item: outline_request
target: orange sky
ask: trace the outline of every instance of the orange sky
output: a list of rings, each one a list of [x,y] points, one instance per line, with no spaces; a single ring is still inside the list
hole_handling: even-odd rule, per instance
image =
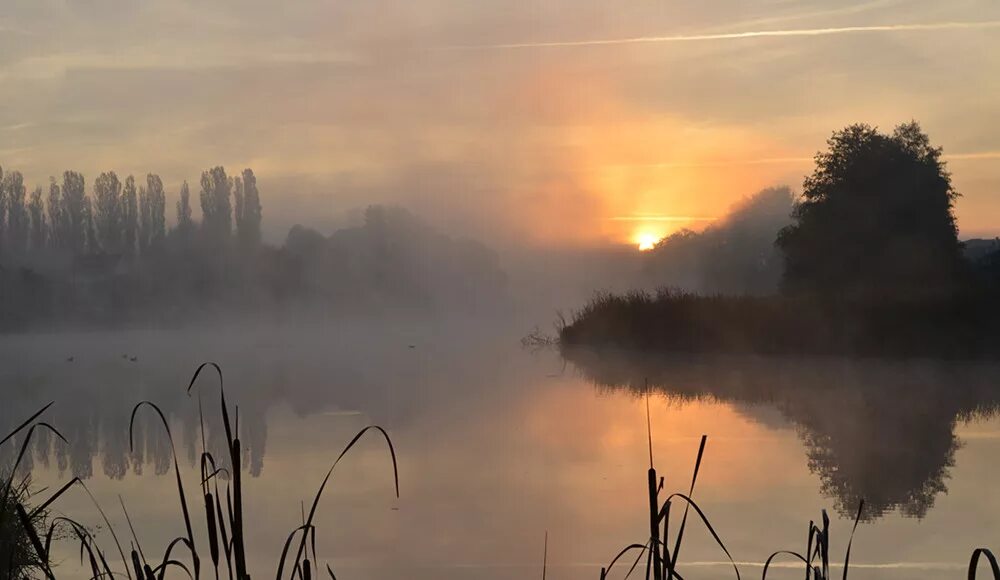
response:
[[[264,196],[266,235],[279,241],[294,222],[329,230],[346,211],[373,203],[396,203],[411,208],[442,228],[499,243],[573,246],[633,242],[640,233],[650,238],[721,215],[735,202],[767,186],[798,186],[831,132],[853,122],[867,122],[885,129],[915,118],[953,160],[954,182],[963,195],[956,210],[963,236],[997,233],[1000,216],[1000,142],[990,121],[1000,117],[1000,5],[973,0],[945,5],[931,0],[782,3],[724,0],[708,5],[641,0],[626,7],[600,0],[563,0],[515,6],[499,1],[419,0],[405,6],[386,0],[346,5],[307,0],[290,7],[263,0],[206,5],[188,0],[102,0],[92,5],[47,1],[14,4],[0,20],[0,166],[24,171],[28,184],[43,185],[67,168],[82,171],[90,183],[100,171],[162,174],[170,196],[209,166],[254,167]]]

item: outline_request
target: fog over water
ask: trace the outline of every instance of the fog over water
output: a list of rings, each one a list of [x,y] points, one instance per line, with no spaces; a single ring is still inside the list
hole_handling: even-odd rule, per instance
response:
[[[358,428],[374,422],[390,430],[400,462],[401,499],[393,498],[390,462],[380,442],[368,439],[339,468],[319,511],[319,553],[347,578],[380,578],[392,572],[415,578],[518,578],[539,573],[543,534],[549,532],[549,577],[570,578],[593,573],[625,543],[643,539],[646,465],[645,402],[637,390],[649,383],[655,461],[670,490],[686,488],[701,434],[710,436],[696,496],[747,575],[775,549],[800,548],[806,523],[826,507],[834,516],[834,549],[841,550],[859,496],[869,504],[852,557],[852,578],[937,578],[943,569],[959,574],[970,549],[999,529],[1000,509],[988,500],[1000,432],[996,367],[986,364],[863,361],[842,359],[790,360],[743,357],[669,357],[655,362],[629,355],[595,358],[585,353],[529,352],[518,347],[519,325],[478,320],[392,324],[345,322],[325,326],[42,334],[3,338],[3,381],[13,396],[2,412],[8,425],[52,399],[50,420],[68,437],[67,447],[45,437],[31,445],[34,483],[52,487],[78,474],[118,523],[118,496],[123,497],[143,545],[161,546],[182,531],[166,441],[152,414],[140,412],[136,422],[136,449],[129,453],[128,424],[132,406],[142,400],[156,401],[170,418],[185,483],[196,490],[199,399],[205,411],[210,449],[221,441],[216,383],[205,376],[189,399],[183,392],[197,363],[210,358],[223,365],[229,402],[239,404],[241,436],[245,443],[246,494],[250,564],[257,574],[270,574],[286,533],[300,521],[300,501],[309,501],[330,462]],[[692,530],[685,556],[712,577],[726,577],[724,558],[704,532]],[[100,519],[83,493],[72,493],[60,501],[58,511],[97,523]],[[59,572],[75,570],[75,556],[67,552]]]

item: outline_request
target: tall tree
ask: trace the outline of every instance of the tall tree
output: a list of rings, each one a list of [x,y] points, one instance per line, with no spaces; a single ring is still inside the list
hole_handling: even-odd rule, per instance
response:
[[[67,249],[76,253],[81,253],[87,251],[88,235],[88,230],[91,226],[91,203],[85,192],[85,181],[82,174],[72,171],[66,171],[63,175],[63,180],[60,209],[61,217],[60,239]]]
[[[122,232],[122,241],[124,253],[129,254],[135,253],[138,237],[139,219],[137,201],[137,191],[134,177],[130,174],[126,179],[123,187],[121,204]]]
[[[233,178],[233,193],[234,207],[233,209],[236,228],[237,238],[242,242],[245,233],[244,216],[244,189],[242,177],[237,176]]]
[[[223,167],[218,166],[202,173],[201,180],[201,192],[200,197],[203,217],[202,228],[211,238],[218,242],[225,241],[231,236],[232,228],[231,192],[232,188],[232,182],[227,176]]]
[[[8,248],[15,253],[23,253],[27,248],[29,232],[29,219],[26,204],[26,191],[22,174],[18,171],[7,172],[4,178],[7,203]]]
[[[43,198],[43,188],[39,186],[32,191],[28,205],[28,211],[30,218],[30,245],[33,250],[38,250],[45,247],[46,243],[48,228],[46,221],[45,206]]]
[[[262,212],[256,178],[251,168],[246,168],[242,173],[243,204],[238,212],[240,215],[238,233],[242,242],[247,245],[256,245],[260,243],[261,237],[261,228]]]
[[[161,178],[155,174],[147,174],[147,194],[149,198],[150,209],[150,233],[148,241],[151,245],[155,245],[161,242],[165,236],[166,231],[165,218],[165,209],[166,205],[165,194]]]
[[[94,200],[92,210],[92,216],[99,246],[105,252],[117,252],[121,249],[122,235],[122,185],[116,173],[113,171],[100,174],[94,183]]]
[[[177,229],[182,232],[190,232],[193,228],[192,209],[190,203],[190,189],[186,180],[182,184],[179,195],[179,199],[176,206]]]
[[[915,121],[898,127],[889,135],[863,123],[835,132],[828,142],[829,149],[816,155],[816,170],[804,181],[803,196],[793,211],[793,224],[780,231],[777,242],[785,255],[784,290],[836,296],[875,296],[941,293],[954,289],[963,264],[952,207],[959,194],[954,190],[939,148],[934,147]]]
[[[152,233],[152,228],[151,201],[149,193],[145,186],[140,186],[138,192],[139,217],[138,238],[138,249],[140,254],[145,254],[148,250]]]
[[[47,202],[49,234],[48,239],[49,245],[54,248],[62,248],[64,244],[62,237],[65,229],[61,205],[61,189],[54,177],[50,177],[50,184]]]
[[[6,187],[7,183],[3,170],[0,167],[0,258],[6,249],[7,227],[7,220],[6,218],[8,205],[7,200],[8,196]]]
[[[91,253],[99,253],[102,249],[98,233],[95,215],[94,205],[89,197],[83,197],[82,214],[83,226],[85,237],[85,251]]]

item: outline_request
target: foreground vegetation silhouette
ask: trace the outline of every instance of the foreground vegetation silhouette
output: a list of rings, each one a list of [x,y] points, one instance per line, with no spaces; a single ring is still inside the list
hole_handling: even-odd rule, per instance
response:
[[[53,403],[48,404],[10,432],[0,443],[5,443],[21,433],[19,451],[2,490],[3,506],[12,505],[17,525],[11,525],[9,509],[1,512],[0,552],[11,557],[0,564],[10,578],[27,578],[35,570],[51,580],[55,578],[51,543],[63,529],[80,545],[81,562],[88,566],[93,578],[111,578],[122,575],[122,570],[112,570],[104,550],[88,527],[68,517],[59,517],[46,521],[47,508],[74,487],[83,488],[101,515],[124,567],[124,575],[131,580],[162,580],[170,568],[177,568],[193,579],[200,578],[206,547],[215,578],[219,578],[221,564],[230,579],[245,580],[250,578],[246,560],[244,505],[238,411],[231,421],[225,394],[222,370],[214,363],[203,363],[195,372],[187,389],[190,394],[203,370],[215,370],[219,380],[220,402],[228,454],[218,460],[205,448],[204,421],[201,425],[203,450],[199,458],[200,482],[206,526],[207,546],[196,541],[189,507],[168,421],[155,402],[144,401],[134,406],[129,427],[130,437],[140,411],[148,408],[161,423],[170,443],[180,511],[185,527],[185,535],[175,538],[163,550],[161,560],[143,548],[136,535],[123,500],[121,506],[129,526],[132,548],[127,556],[115,529],[82,480],[73,478],[37,506],[29,506],[13,479],[37,429],[46,429],[65,441],[57,429],[39,419]],[[396,498],[399,494],[399,481],[395,451],[388,433],[381,427],[373,425],[360,430],[336,457],[319,486],[302,525],[289,532],[277,564],[276,578],[283,579],[287,568],[291,578],[309,579],[323,572],[315,550],[317,529],[313,522],[321,499],[337,465],[364,435],[370,432],[384,437],[391,458]],[[330,564],[325,564],[326,571],[332,579],[336,578]],[[186,552],[187,558],[174,555],[175,549]]]

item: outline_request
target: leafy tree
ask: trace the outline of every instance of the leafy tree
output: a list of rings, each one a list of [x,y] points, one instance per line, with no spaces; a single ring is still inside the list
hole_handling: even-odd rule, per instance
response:
[[[244,187],[242,178],[236,175],[233,179],[234,216],[236,227],[237,237],[242,241],[245,234],[244,213]]]
[[[816,169],[804,182],[803,195],[793,211],[793,224],[780,230],[776,243],[785,256],[784,291],[832,296],[871,297],[906,294],[938,294],[953,290],[962,269],[961,247],[952,210],[957,195],[941,157],[941,148],[932,147],[916,121],[898,126],[891,134],[880,133],[877,129],[861,123],[836,132],[828,141],[828,150],[816,154]]]
[[[65,171],[63,177],[60,208],[61,222],[59,238],[68,250],[77,253],[85,252],[89,237],[89,230],[92,226],[91,217],[91,203],[85,192],[85,181],[82,174],[72,171]]]
[[[232,228],[231,192],[233,183],[227,176],[223,167],[218,166],[202,173],[201,180],[201,192],[200,197],[203,217],[202,226],[211,239],[217,242],[226,240],[231,236]]]
[[[190,203],[190,193],[187,181],[183,181],[179,195],[179,200],[176,206],[177,229],[182,232],[187,232],[193,229],[192,209]]]
[[[95,218],[94,205],[89,197],[84,197],[83,201],[82,210],[83,229],[85,234],[85,241],[84,252],[97,253],[101,251],[101,243],[98,234],[97,224]]]
[[[137,193],[134,176],[130,175],[126,178],[123,190],[121,202],[122,220],[122,241],[125,254],[135,253],[138,240],[139,219],[137,203]]]
[[[152,226],[151,221],[152,217],[151,213],[152,209],[150,196],[145,186],[140,186],[138,190],[138,249],[140,254],[144,254],[149,250],[151,233]]]
[[[150,223],[150,227],[148,241],[151,245],[155,245],[161,242],[165,236],[166,231],[165,220],[165,194],[161,178],[155,174],[147,174],[147,193],[149,201]]]
[[[28,206],[28,211],[30,218],[30,245],[33,250],[44,248],[46,243],[48,227],[46,222],[45,205],[43,199],[43,191],[40,186],[33,189]]]
[[[94,184],[94,199],[92,217],[99,247],[106,252],[112,253],[120,250],[122,239],[122,185],[116,173],[112,171],[99,174]]]
[[[59,248],[63,247],[64,242],[61,237],[64,230],[64,222],[61,204],[61,189],[54,177],[51,177],[47,203],[49,236],[48,241],[49,245],[54,248]]]
[[[262,211],[255,176],[252,169],[247,168],[242,171],[242,179],[237,178],[237,182],[241,184],[240,191],[242,199],[237,198],[237,224],[238,236],[244,245],[251,246],[259,244],[261,239],[261,229]]]
[[[8,243],[10,250],[16,253],[23,253],[27,247],[29,231],[29,220],[26,205],[26,189],[24,185],[22,174],[18,171],[7,172],[3,179],[7,202],[7,225]]]
[[[7,203],[7,193],[6,184],[7,184],[3,170],[0,167],[0,255],[2,255],[2,251],[5,250],[6,237],[6,227],[7,221],[6,217],[8,204]]]

